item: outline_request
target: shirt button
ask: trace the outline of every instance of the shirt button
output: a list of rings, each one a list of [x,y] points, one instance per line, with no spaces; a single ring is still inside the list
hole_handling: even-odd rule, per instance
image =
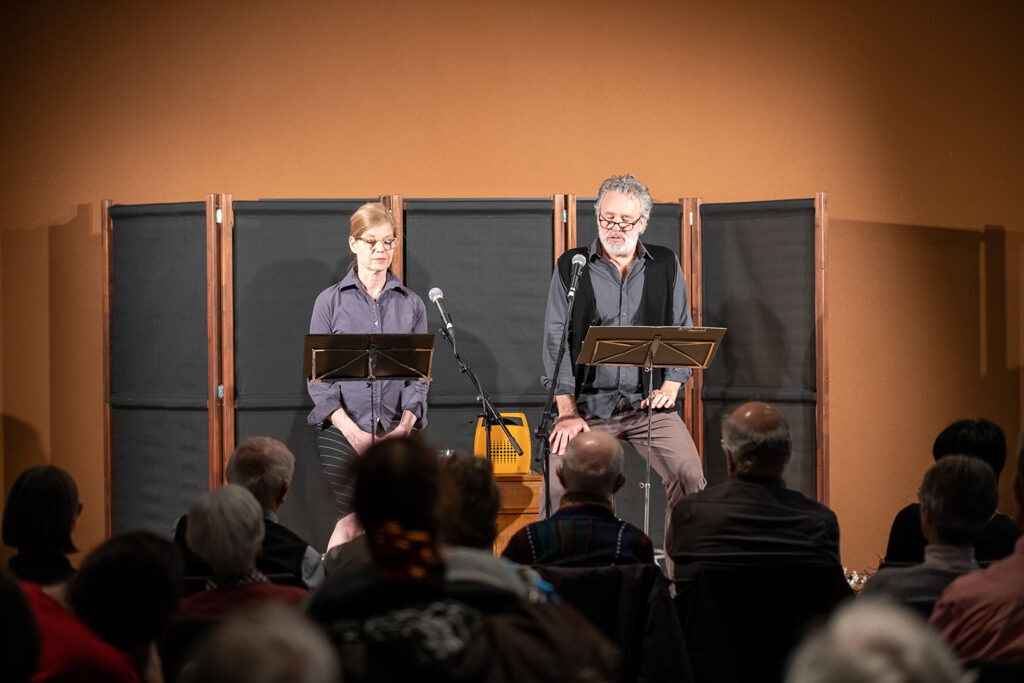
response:
[[[374,322],[375,326],[379,326],[379,322],[377,321]]]

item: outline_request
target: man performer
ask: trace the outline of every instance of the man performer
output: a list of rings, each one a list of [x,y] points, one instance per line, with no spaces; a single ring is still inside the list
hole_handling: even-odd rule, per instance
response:
[[[704,489],[706,482],[695,445],[675,408],[678,392],[692,373],[687,367],[656,370],[655,387],[648,398],[643,395],[645,383],[641,368],[575,365],[589,326],[692,326],[685,280],[677,256],[668,248],[642,244],[638,238],[646,229],[653,203],[647,187],[631,175],[610,177],[602,183],[595,205],[599,235],[589,246],[568,250],[559,259],[551,281],[545,318],[544,383],[549,389],[554,381],[558,416],[549,433],[551,455],[548,472],[556,471],[569,440],[582,431],[601,430],[631,444],[643,457],[647,457],[647,406],[650,401],[654,411],[651,429],[651,465],[663,480],[669,511],[682,496]],[[580,276],[567,337],[566,350],[556,378],[553,374],[566,314],[572,258],[581,253],[588,261]],[[551,510],[558,509],[564,488],[556,478],[549,477]],[[546,515],[546,502],[541,495],[541,516]]]

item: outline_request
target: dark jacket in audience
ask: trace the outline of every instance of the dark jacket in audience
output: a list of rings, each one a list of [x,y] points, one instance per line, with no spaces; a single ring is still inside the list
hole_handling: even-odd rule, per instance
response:
[[[781,478],[739,475],[729,480],[683,498],[673,510],[666,551],[675,564],[675,579],[690,578],[702,568],[735,568],[765,566],[839,566],[839,528],[835,514],[825,506],[785,487]]]

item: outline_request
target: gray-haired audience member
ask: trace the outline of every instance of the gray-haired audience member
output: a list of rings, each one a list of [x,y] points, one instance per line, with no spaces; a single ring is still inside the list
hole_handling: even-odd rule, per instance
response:
[[[904,683],[968,683],[974,680],[972,675],[963,673],[950,651],[919,616],[900,606],[883,601],[864,598],[849,603],[838,610],[827,624],[803,641],[792,656],[785,683],[875,683],[883,680]]]
[[[256,499],[262,508],[265,532],[256,566],[274,582],[315,588],[323,582],[324,572],[320,553],[299,536],[279,523],[278,512],[287,498],[295,468],[295,457],[284,443],[269,437],[257,436],[246,439],[238,446],[228,462],[225,475],[228,483],[245,487]],[[189,551],[185,538],[187,534],[188,517],[183,517],[178,523],[175,534],[177,543],[183,550],[186,566],[186,576],[206,576],[210,569]]]
[[[190,508],[187,541],[192,550],[211,565],[215,577],[230,579],[246,574],[254,569],[256,557],[260,549],[265,531],[261,507],[253,495],[241,486],[229,484],[202,495]]]
[[[958,577],[946,589],[932,611],[931,622],[962,661],[981,660],[1010,660],[1024,663],[1024,537],[1018,539],[1011,555],[993,563],[987,568]],[[1014,482],[1014,494],[1019,510],[1018,523],[1024,523],[1024,432],[1018,444],[1017,472]]]
[[[926,473],[919,492],[921,527],[927,542],[923,564],[907,567],[884,567],[864,585],[863,595],[885,595],[913,608],[927,618],[945,588],[959,575],[978,569],[973,546],[974,539],[994,513],[998,498],[996,478],[992,468],[980,459],[959,455],[942,457]]]
[[[983,419],[957,420],[944,429],[935,439],[932,450],[935,461],[951,455],[963,455],[976,458],[988,464],[993,470],[997,481],[1005,464],[1007,453],[1006,439],[1002,429],[993,422]],[[916,564],[924,562],[924,548],[928,541],[923,535],[920,520],[919,504],[915,503],[905,507],[896,515],[891,528],[886,551],[885,564],[889,566]],[[1020,532],[1014,521],[1005,515],[995,512],[974,539],[976,560],[984,566],[992,561],[1008,556],[1012,551]]]
[[[238,485],[228,484],[202,495],[190,508],[187,541],[191,549],[211,566],[214,575],[207,581],[206,590],[190,596],[180,603],[179,619],[202,618],[218,618],[246,604],[269,601],[297,604],[307,595],[305,589],[294,586],[272,584],[264,574],[257,569],[255,563],[264,537],[264,521],[261,506],[248,490]]]
[[[623,471],[624,455],[621,443],[609,433],[596,430],[578,433],[569,442],[560,464],[556,466],[555,473],[564,490],[558,509],[550,518],[529,524],[511,537],[502,555],[518,563],[576,567],[652,563],[654,559],[651,539],[635,526],[616,517],[614,510],[614,494],[625,482]]]
[[[341,679],[336,653],[323,632],[295,610],[280,605],[266,604],[230,617],[212,631],[197,647],[181,678],[184,683],[337,683]]]
[[[752,402],[740,406],[723,422],[722,443],[729,479],[683,498],[673,509],[666,550],[674,565],[673,578],[677,580],[692,578],[703,568],[722,569],[793,566],[839,566],[839,527],[834,513],[823,505],[787,488],[782,480],[792,447],[788,422],[780,410],[766,403]]]

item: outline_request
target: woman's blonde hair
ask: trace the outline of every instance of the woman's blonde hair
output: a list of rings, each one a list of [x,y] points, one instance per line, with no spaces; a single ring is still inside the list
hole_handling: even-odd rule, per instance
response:
[[[350,216],[351,236],[357,239],[361,237],[369,230],[383,224],[391,225],[393,234],[397,235],[397,224],[389,209],[379,202],[370,202],[363,205]]]

